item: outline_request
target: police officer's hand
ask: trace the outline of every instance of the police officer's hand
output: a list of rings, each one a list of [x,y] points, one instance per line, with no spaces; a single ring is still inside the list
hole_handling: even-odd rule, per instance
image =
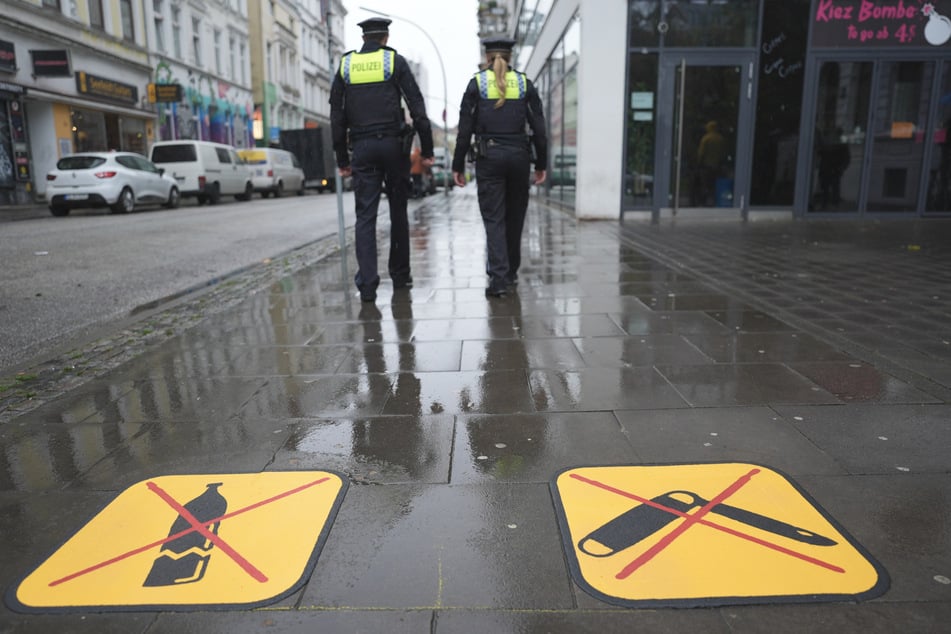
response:
[[[423,165],[427,167],[431,167],[434,165],[435,161],[434,155],[429,157],[424,157],[422,160]]]
[[[350,177],[352,174],[352,169],[351,165],[346,167],[342,167],[338,168],[338,171],[341,176],[342,177],[347,178],[345,177]]]
[[[532,181],[534,185],[539,185],[545,182],[546,178],[546,170],[535,170],[534,175]]]
[[[465,175],[462,173],[454,171],[453,174],[453,179],[455,184],[460,187],[466,187],[466,182]]]

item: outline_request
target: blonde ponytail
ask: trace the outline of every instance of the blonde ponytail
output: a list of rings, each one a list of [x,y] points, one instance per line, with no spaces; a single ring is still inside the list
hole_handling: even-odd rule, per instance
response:
[[[497,109],[503,106],[506,100],[506,74],[508,70],[508,64],[506,59],[500,54],[496,54],[493,61],[493,70],[497,87],[500,95],[494,106]]]

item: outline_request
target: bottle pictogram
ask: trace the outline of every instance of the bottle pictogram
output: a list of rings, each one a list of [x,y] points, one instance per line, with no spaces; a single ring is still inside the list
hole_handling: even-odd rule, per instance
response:
[[[162,554],[155,560],[143,585],[147,587],[176,585],[200,581],[206,571],[214,544],[196,529],[161,545]],[[210,520],[223,516],[227,509],[227,500],[217,491],[222,483],[209,483],[203,493],[184,505],[184,508],[212,533],[217,535],[220,521],[208,526]],[[171,536],[193,527],[190,521],[179,515],[170,528],[168,535]]]

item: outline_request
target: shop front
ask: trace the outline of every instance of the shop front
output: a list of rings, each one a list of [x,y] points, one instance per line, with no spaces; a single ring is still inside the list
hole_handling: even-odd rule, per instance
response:
[[[845,215],[931,216],[951,213],[951,144],[951,43],[951,0],[811,0],[704,2],[634,0],[629,6],[622,201],[622,211],[648,209],[656,215],[666,211],[722,209],[744,216],[751,210],[786,210],[802,216]]]
[[[930,216],[951,214],[951,69],[951,0],[877,2],[837,0],[818,3],[813,13],[807,103],[811,105],[802,120],[813,132],[803,145],[800,205],[809,216],[846,215]]]
[[[18,85],[0,81],[0,205],[11,204],[22,204],[28,201],[32,187],[31,182],[31,169],[27,147],[26,125],[23,113],[23,99],[27,89]]]
[[[726,3],[671,2],[631,2],[629,8],[629,44],[622,209],[635,210],[726,209],[745,214],[751,206],[793,205],[795,165],[782,163],[783,153],[795,155],[799,123],[806,29],[793,27],[791,23],[805,24],[809,0],[769,3],[766,11],[759,0],[737,0]],[[758,98],[767,91],[763,104],[772,110],[764,114]],[[765,49],[770,59],[763,60]]]

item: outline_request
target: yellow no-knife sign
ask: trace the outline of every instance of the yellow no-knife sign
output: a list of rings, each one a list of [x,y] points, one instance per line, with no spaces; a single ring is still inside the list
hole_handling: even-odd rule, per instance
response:
[[[641,466],[582,467],[565,470],[552,479],[552,487],[565,547],[575,581],[590,594],[609,603],[631,607],[682,607],[785,602],[860,600],[876,597],[888,588],[886,571],[798,486],[784,475],[762,466],[744,463]]]
[[[142,481],[126,489],[22,581],[6,600],[17,611],[36,612],[167,609],[177,610],[255,607],[271,603],[293,592],[308,579],[346,490],[347,480],[327,470],[233,474],[164,476]]]

